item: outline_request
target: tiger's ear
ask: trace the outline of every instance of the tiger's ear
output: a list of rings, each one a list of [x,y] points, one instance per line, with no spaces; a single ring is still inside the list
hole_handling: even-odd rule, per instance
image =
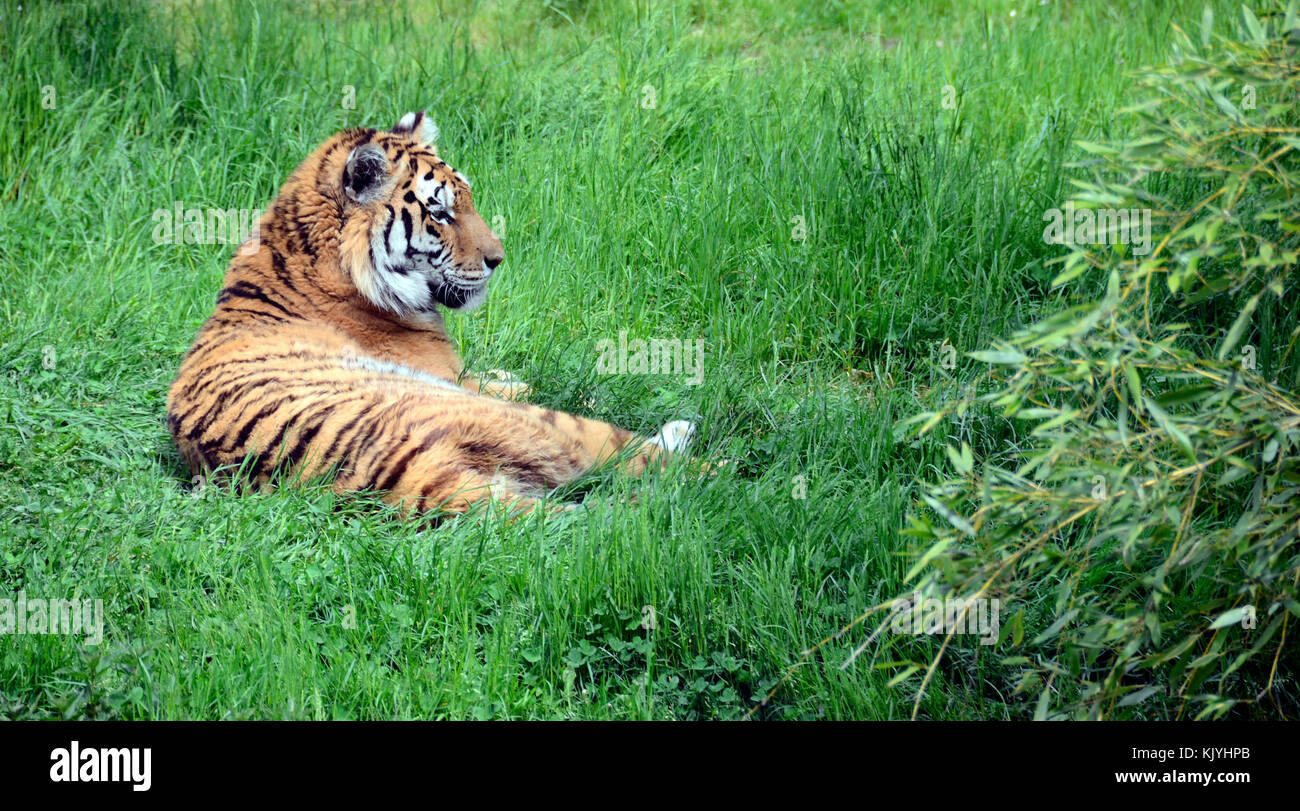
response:
[[[392,134],[405,135],[430,146],[434,146],[439,134],[438,126],[426,117],[425,112],[421,110],[416,112],[408,112],[391,129]]]
[[[369,203],[378,196],[388,179],[388,161],[383,151],[376,145],[368,143],[355,148],[348,157],[343,173],[343,182],[344,190],[348,197],[360,203]]]

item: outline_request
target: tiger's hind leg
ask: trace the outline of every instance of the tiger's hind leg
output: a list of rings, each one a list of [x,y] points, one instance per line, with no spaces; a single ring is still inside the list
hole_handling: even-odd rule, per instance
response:
[[[638,477],[650,469],[662,469],[673,455],[684,453],[694,438],[695,428],[691,422],[679,420],[666,424],[652,437],[644,437],[605,422],[577,416],[564,412],[533,407],[542,421],[561,437],[561,441],[568,444],[576,443],[582,474],[609,463],[615,463],[620,472]]]
[[[370,442],[353,457],[346,473],[335,481],[341,491],[370,490],[385,493],[385,499],[406,511],[462,513],[489,499],[518,512],[531,512],[545,494],[605,464],[616,464],[620,471],[634,475],[665,466],[671,456],[684,451],[694,432],[692,424],[681,421],[667,424],[654,437],[645,438],[607,423],[530,405],[475,397],[471,401],[457,397],[427,411],[415,406],[391,425],[385,434],[400,440]],[[462,416],[471,407],[475,416]]]
[[[497,507],[507,516],[518,517],[532,513],[541,502],[538,498],[515,491],[510,481],[500,474],[490,477],[472,470],[463,470],[433,487],[422,487],[419,495],[412,496],[401,491],[390,491],[386,500],[397,505],[407,514],[449,513],[454,514],[466,513],[480,505]],[[554,509],[563,509],[565,505],[557,505]]]

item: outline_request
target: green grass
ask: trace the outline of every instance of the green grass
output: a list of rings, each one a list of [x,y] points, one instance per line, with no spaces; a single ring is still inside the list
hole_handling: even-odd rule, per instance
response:
[[[210,718],[740,718],[809,648],[903,586],[910,548],[898,532],[923,480],[944,464],[941,441],[896,444],[891,427],[973,376],[973,360],[941,369],[937,347],[977,350],[1054,307],[1041,213],[1066,196],[1074,141],[1120,138],[1133,88],[1125,70],[1166,58],[1171,22],[1198,19],[1198,3],[829,3],[809,12],[762,0],[732,4],[590,2],[449,4],[442,15],[387,3],[303,4],[294,12],[273,4],[7,5],[0,15],[0,53],[12,69],[0,84],[0,562],[0,596],[102,597],[108,630],[98,649],[67,636],[0,636],[0,717]],[[422,107],[440,124],[442,155],[472,178],[479,211],[502,230],[508,258],[483,309],[448,321],[473,369],[509,368],[534,385],[532,400],[646,431],[679,416],[700,420],[699,454],[737,460],[712,480],[598,478],[585,494],[591,510],[546,522],[453,521],[433,530],[399,522],[376,503],[337,499],[326,487],[252,495],[192,487],[163,424],[166,387],[216,295],[231,247],[153,244],[151,212],[174,206],[260,209],[313,146],[346,125],[385,126]],[[907,718],[919,678],[894,685],[866,657],[841,670],[861,633],[838,639],[793,671],[758,718]],[[635,338],[704,338],[707,360],[701,386],[663,377],[597,375],[595,344],[623,330]],[[982,678],[981,651],[971,645],[939,672],[920,706],[921,718],[1013,717],[1026,711]],[[945,84],[955,89],[956,110],[942,106]],[[346,85],[355,88],[355,110],[341,107]],[[808,237],[790,238],[800,216]]]

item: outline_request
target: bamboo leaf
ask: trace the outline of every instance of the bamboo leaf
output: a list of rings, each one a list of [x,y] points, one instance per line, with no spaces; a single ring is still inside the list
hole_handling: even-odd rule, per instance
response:
[[[1230,610],[1220,615],[1210,626],[1211,630],[1217,629],[1233,625],[1239,625],[1248,614],[1251,609],[1248,607],[1239,607]]]

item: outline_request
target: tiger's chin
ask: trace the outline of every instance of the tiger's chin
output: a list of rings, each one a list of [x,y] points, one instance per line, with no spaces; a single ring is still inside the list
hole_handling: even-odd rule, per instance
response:
[[[470,312],[480,306],[486,298],[486,283],[471,287],[449,284],[444,284],[431,289],[433,300],[438,304],[450,310],[461,312]]]

